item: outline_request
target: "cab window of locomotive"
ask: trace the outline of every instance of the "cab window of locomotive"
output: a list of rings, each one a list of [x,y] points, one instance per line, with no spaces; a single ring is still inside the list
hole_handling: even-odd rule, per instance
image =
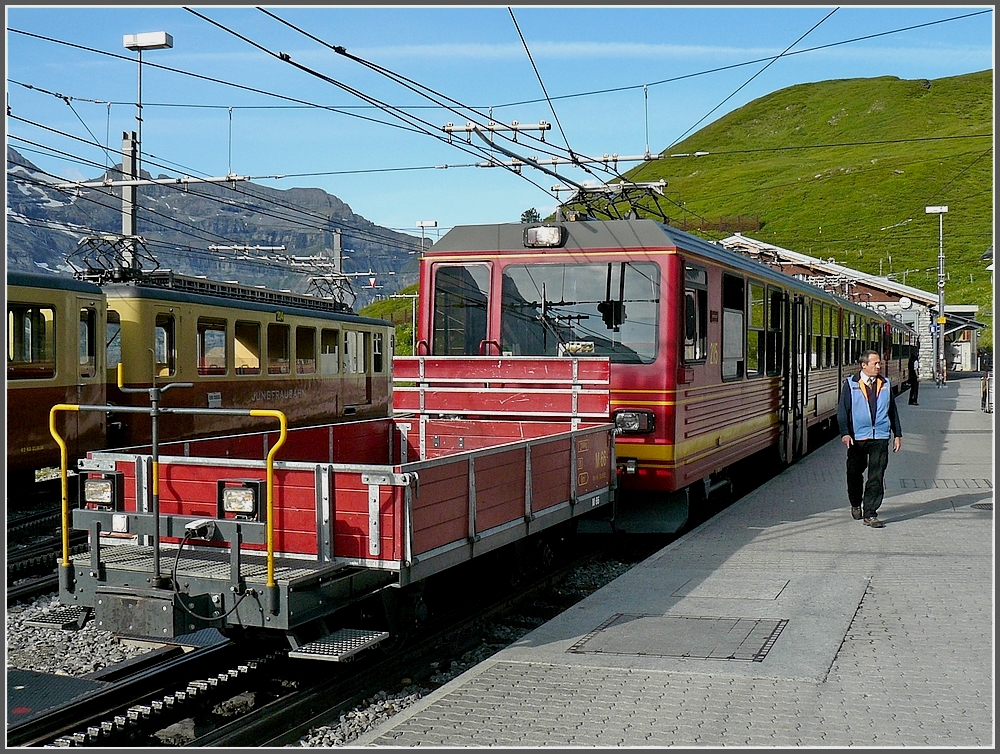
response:
[[[355,331],[346,331],[344,338],[344,369],[345,373],[362,374],[367,372],[367,342],[366,333]]]
[[[96,329],[97,315],[95,310],[89,307],[85,307],[80,309],[79,324],[79,377],[84,378],[93,377],[96,373]]]
[[[171,376],[175,374],[176,368],[176,354],[175,323],[174,316],[167,314],[158,314],[155,319],[155,347],[157,376]]]
[[[384,342],[383,334],[377,332],[372,334],[373,368],[373,372],[380,375],[384,370],[383,346]]]
[[[722,325],[722,379],[729,380],[741,378],[744,373],[744,325],[745,315],[744,280],[740,277],[724,274],[722,293],[723,320]]]
[[[749,295],[748,304],[749,312],[747,342],[746,372],[748,376],[759,376],[763,373],[765,350],[765,301],[764,286],[760,284],[751,282],[748,287]]]
[[[780,375],[782,368],[782,292],[774,288],[768,288],[767,328],[766,345],[766,374],[770,376]]]
[[[236,321],[235,328],[234,346],[235,350],[235,369],[237,375],[260,375],[261,365],[260,353],[261,331],[260,324],[256,322]]]
[[[658,266],[652,263],[616,262],[614,263],[509,265],[503,269],[502,283],[500,344],[503,354],[536,356],[593,355],[607,356],[615,363],[651,363],[656,357],[660,287]]]
[[[707,356],[707,324],[708,320],[707,307],[707,272],[703,269],[685,265],[684,322],[684,362],[703,362]]]
[[[322,329],[321,335],[320,372],[324,375],[329,375],[336,374],[340,371],[339,360],[339,347],[340,335],[339,330],[331,329]]]
[[[267,344],[268,374],[277,375],[290,374],[289,335],[289,326],[270,323],[267,329]]]
[[[227,350],[226,321],[203,318],[199,318],[197,324],[198,375],[224,375],[227,371]]]
[[[432,354],[437,355],[478,355],[480,344],[487,339],[488,305],[490,270],[486,265],[467,265],[463,266],[439,266],[435,272],[433,318],[433,335]]]
[[[106,354],[107,368],[110,370],[116,370],[118,365],[121,361],[121,329],[120,314],[116,311],[112,309],[108,309],[107,313],[106,336]]]
[[[13,303],[8,305],[8,379],[29,379],[50,378],[55,376],[55,313],[52,308]]]
[[[316,370],[316,332],[315,328],[309,327],[296,327],[296,372],[300,374],[314,374]]]

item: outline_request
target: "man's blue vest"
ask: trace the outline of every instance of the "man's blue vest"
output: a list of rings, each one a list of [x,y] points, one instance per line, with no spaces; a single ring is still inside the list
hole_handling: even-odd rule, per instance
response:
[[[890,439],[890,422],[888,416],[891,392],[889,381],[885,378],[873,380],[872,389],[878,392],[874,395],[870,394],[869,388],[861,381],[848,380],[851,390],[851,414],[854,438],[858,440],[873,439]]]

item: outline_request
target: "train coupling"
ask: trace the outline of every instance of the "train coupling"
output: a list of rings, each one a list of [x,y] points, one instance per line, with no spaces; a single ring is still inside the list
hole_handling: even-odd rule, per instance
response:
[[[638,471],[638,460],[634,458],[625,458],[619,457],[617,460],[616,469],[618,474],[636,474]]]

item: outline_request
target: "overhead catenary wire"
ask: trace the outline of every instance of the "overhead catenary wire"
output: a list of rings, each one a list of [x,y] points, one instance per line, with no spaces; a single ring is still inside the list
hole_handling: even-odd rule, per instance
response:
[[[90,145],[94,145],[82,138],[11,114],[8,117],[76,141]],[[359,229],[351,234],[364,240],[373,240],[378,243],[399,244],[400,240],[365,231]],[[329,224],[329,218],[309,212],[302,208],[297,208],[292,205],[285,205],[286,208],[290,208],[305,214],[310,214],[313,218],[321,221],[325,224]],[[167,188],[192,194],[192,188],[175,186],[167,184]],[[281,206],[276,200],[256,195],[252,195],[260,201]],[[195,192],[198,195],[221,203],[222,200],[212,196]],[[22,137],[13,137],[18,140],[38,146],[43,146]],[[284,219],[291,222],[291,218],[274,215],[270,215],[276,219]],[[62,153],[80,160],[86,159],[63,152]],[[241,193],[243,187],[231,189],[236,193]],[[101,167],[97,162],[88,161],[95,167]],[[317,230],[329,230],[325,226]],[[159,167],[164,167],[153,163],[147,163]],[[51,148],[55,152],[62,151]]]
[[[778,60],[785,55],[795,46],[833,15],[839,8],[835,8],[803,34],[794,42],[786,48],[783,52],[771,59],[758,71],[697,121],[667,147],[668,149],[680,141],[717,110]]]

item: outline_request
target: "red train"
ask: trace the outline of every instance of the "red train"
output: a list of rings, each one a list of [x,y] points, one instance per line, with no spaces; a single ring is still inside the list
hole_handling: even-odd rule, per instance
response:
[[[915,333],[903,324],[692,235],[649,220],[561,222],[531,225],[505,224],[455,227],[421,258],[417,355],[439,356],[500,355],[523,356],[600,355],[612,361],[611,407],[619,433],[616,444],[624,501],[642,503],[618,514],[620,526],[673,530],[684,523],[690,503],[726,483],[727,469],[735,462],[767,449],[776,449],[781,462],[790,462],[807,452],[810,428],[834,425],[839,388],[863,351],[872,348],[883,354],[884,371],[898,391]]]

